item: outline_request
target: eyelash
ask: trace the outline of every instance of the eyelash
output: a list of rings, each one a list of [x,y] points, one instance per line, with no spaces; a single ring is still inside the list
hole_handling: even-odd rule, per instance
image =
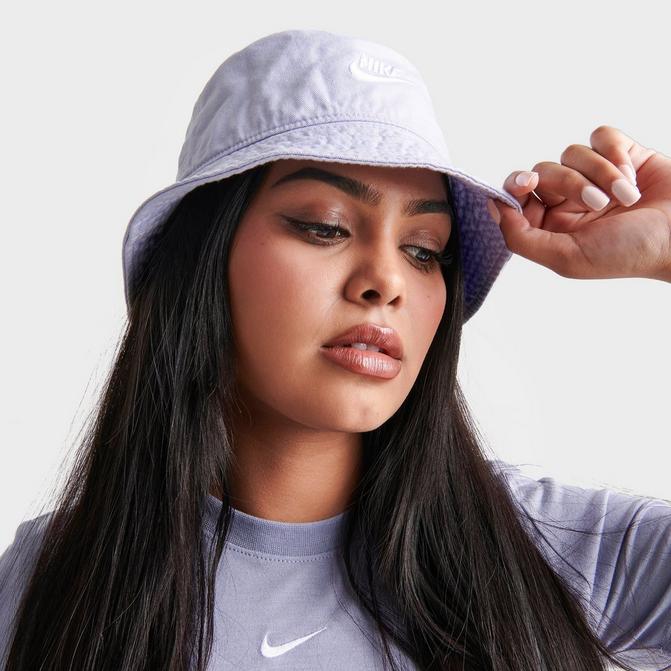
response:
[[[422,271],[427,273],[441,266],[449,266],[453,260],[453,253],[437,252],[420,246],[412,245],[407,245],[426,253],[430,257],[428,261],[419,261],[416,257],[412,257],[420,263],[419,268]],[[293,226],[303,232],[312,229],[317,229],[335,234],[339,232],[349,232],[338,225],[326,224],[322,222],[307,222],[284,216],[284,218]],[[335,244],[332,242],[320,242],[319,244]],[[323,241],[325,238],[317,238]]]

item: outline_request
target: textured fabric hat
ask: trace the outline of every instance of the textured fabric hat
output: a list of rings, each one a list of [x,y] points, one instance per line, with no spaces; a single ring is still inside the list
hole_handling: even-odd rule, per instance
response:
[[[515,197],[452,165],[446,141],[438,123],[428,90],[418,70],[400,53],[384,45],[359,38],[321,30],[299,29],[277,32],[261,38],[229,56],[215,71],[196,100],[179,157],[176,181],[147,198],[132,215],[123,239],[122,257],[126,304],[130,311],[130,295],[141,261],[153,234],[187,193],[203,183],[216,181],[277,159],[291,158],[398,167],[423,167],[447,174],[460,235],[465,295],[464,323],[478,310],[504,264],[511,256],[501,232],[486,208],[487,197],[498,199],[522,212]]]

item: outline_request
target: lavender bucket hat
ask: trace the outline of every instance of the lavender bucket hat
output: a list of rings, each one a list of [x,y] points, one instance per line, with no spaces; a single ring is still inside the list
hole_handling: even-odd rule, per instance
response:
[[[512,255],[485,205],[489,196],[522,211],[513,195],[453,166],[445,139],[438,123],[428,90],[418,70],[402,55],[387,46],[355,37],[321,30],[299,29],[278,32],[262,37],[227,58],[212,75],[196,101],[179,157],[176,181],[147,198],[132,215],[123,239],[122,258],[126,305],[130,312],[130,298],[136,275],[152,237],[186,194],[202,184],[237,174],[264,163],[289,158],[398,167],[423,167],[447,174],[460,237],[465,296],[464,323],[478,310],[503,266]]]

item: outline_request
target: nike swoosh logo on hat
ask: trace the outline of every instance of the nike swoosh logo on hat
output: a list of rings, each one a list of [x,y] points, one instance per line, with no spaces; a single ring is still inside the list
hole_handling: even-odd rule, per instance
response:
[[[365,55],[361,55],[359,59],[351,62],[349,68],[352,75],[359,80],[373,82],[406,83],[411,84],[411,81],[396,74],[396,69],[392,66],[385,64],[381,61]]]
[[[277,657],[284,654],[326,629],[326,626],[310,634],[278,646],[273,646],[268,643],[268,634],[265,635],[261,646],[261,653],[264,657],[269,658]]]

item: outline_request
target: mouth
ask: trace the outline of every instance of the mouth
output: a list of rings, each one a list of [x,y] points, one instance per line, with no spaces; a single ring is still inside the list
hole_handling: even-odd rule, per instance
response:
[[[356,325],[327,342],[322,346],[328,349],[340,348],[345,349],[354,349],[371,353],[379,353],[396,360],[403,360],[403,344],[397,332],[390,326],[384,326],[368,322]]]

